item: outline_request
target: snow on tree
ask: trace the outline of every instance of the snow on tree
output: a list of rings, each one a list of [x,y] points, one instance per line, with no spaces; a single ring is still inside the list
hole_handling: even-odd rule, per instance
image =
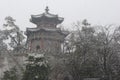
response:
[[[15,24],[15,19],[14,19],[10,16],[9,16],[5,18],[6,23],[4,25],[3,23],[4,29],[5,27],[4,33],[6,36],[10,41],[9,46],[15,49],[19,49],[17,48],[20,47],[22,44],[25,38],[24,33],[23,35],[23,31],[21,31],[19,27]]]
[[[48,79],[49,69],[48,63],[47,60],[45,60],[44,54],[37,54],[33,53],[35,54],[30,54],[29,53],[28,58],[26,62],[26,68],[23,75],[23,79],[21,80],[47,80]]]
[[[11,69],[4,72],[4,74],[3,78],[0,79],[3,80],[18,80],[18,76],[17,71],[15,67],[11,68]]]
[[[3,31],[1,29],[0,32],[0,54],[1,54],[3,50],[4,52],[7,48],[7,46],[4,41],[6,38]]]

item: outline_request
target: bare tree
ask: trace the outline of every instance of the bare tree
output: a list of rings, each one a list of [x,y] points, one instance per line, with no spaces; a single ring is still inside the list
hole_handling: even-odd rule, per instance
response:
[[[89,23],[87,24],[89,25],[85,25],[85,22],[88,22],[86,21],[85,20],[84,24],[79,22],[74,26],[77,26],[78,28],[77,35],[74,46],[76,46],[76,48],[75,52],[70,53],[70,54],[67,61],[69,63],[66,63],[67,70],[70,72],[73,77],[73,79],[78,80],[82,77],[96,77],[103,78],[107,80],[112,80],[119,79],[119,75],[118,77],[119,73],[120,75],[119,70],[120,64],[119,55],[120,41],[119,35],[120,37],[120,32],[119,27],[113,26],[115,25],[103,26],[105,27],[100,26],[99,29],[99,30],[95,27],[91,27]],[[112,27],[117,27],[115,28],[110,28]]]
[[[115,28],[112,32],[111,26],[112,27],[111,25],[109,26],[102,27],[100,32],[98,32],[97,37],[97,46],[96,44],[97,48],[97,52],[99,60],[98,64],[99,63],[100,64],[102,72],[103,72],[103,77],[109,80],[113,80],[115,75],[116,75],[118,74],[117,69],[119,70],[119,68],[114,67],[117,65],[117,67],[120,66],[119,63],[120,63],[119,60],[119,54],[118,49],[119,51],[120,45],[118,43],[119,37],[117,36],[120,36],[120,34],[118,34],[119,28]]]

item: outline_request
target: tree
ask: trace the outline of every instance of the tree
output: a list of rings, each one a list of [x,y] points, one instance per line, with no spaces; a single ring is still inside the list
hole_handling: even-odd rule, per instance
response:
[[[11,69],[4,72],[4,75],[2,79],[0,80],[18,80],[18,76],[17,71],[15,67],[11,68]]]
[[[31,54],[33,55],[29,55],[28,58],[26,65],[26,69],[23,75],[23,79],[21,80],[47,80],[48,78],[49,71],[49,67],[46,60],[45,59],[44,55],[42,54]]]
[[[109,26],[102,27],[101,31],[98,32],[97,37],[97,42],[96,46],[97,46],[96,52],[97,50],[98,60],[99,58],[98,62],[103,74],[102,74],[104,78],[106,78],[108,80],[114,80],[116,76],[117,79],[118,77],[117,75],[120,73],[116,71],[118,70],[119,71],[120,64],[119,55],[119,50],[120,46],[118,42],[119,40],[120,33],[117,33],[120,31],[118,26],[117,28],[113,29],[115,30],[111,29],[111,25]],[[114,31],[111,31],[112,30]]]
[[[3,41],[7,39],[6,36],[5,36],[3,31],[1,29],[0,32],[0,54],[7,50],[7,44]]]
[[[24,38],[25,38],[23,34],[23,30],[22,32],[19,27],[15,24],[15,19],[14,19],[10,16],[9,16],[5,18],[6,23],[2,25],[6,28],[4,31],[4,33],[9,40],[10,37],[10,44],[9,42],[10,47],[14,48],[14,50],[18,51],[20,49],[23,44]]]
[[[95,49],[95,39],[96,41],[95,36],[96,38],[95,33],[95,31],[93,27],[91,27],[89,23],[88,24],[86,20],[85,19],[82,23],[82,25],[80,22],[76,22],[78,23],[73,25],[76,26],[78,29],[75,34],[74,37],[75,35],[74,39],[76,40],[68,40],[71,41],[76,41],[74,42],[69,42],[71,43],[75,43],[71,46],[76,46],[76,48],[75,52],[70,53],[69,57],[68,55],[68,60],[67,60],[68,62],[66,66],[68,70],[72,76],[74,80],[78,80],[82,78],[80,77],[87,77],[91,76],[91,77],[93,76],[94,78],[93,72],[96,69],[94,64],[92,62],[94,61],[93,58],[95,52],[94,47]],[[91,68],[91,66],[94,67],[94,68]],[[91,65],[90,63],[91,61]]]
[[[72,76],[74,80],[78,80],[82,77],[96,77],[103,78],[108,80],[112,80],[119,79],[119,74],[120,62],[119,58],[120,38],[120,31],[119,27],[113,26],[117,28],[113,29],[109,29],[111,28],[111,24],[110,26],[105,26],[103,27],[99,26],[99,29],[96,29],[96,27],[91,27],[89,23],[88,23],[89,25],[88,26],[85,20],[84,23],[84,24],[79,22],[73,26],[79,27],[78,28],[78,31],[76,31],[77,33],[74,41],[75,41],[73,46],[76,46],[76,50],[74,52],[70,53],[68,57],[66,58],[68,59],[66,64],[66,68]]]

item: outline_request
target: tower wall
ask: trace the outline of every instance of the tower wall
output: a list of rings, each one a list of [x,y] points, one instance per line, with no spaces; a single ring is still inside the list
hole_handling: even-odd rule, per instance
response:
[[[34,40],[28,43],[31,44],[27,46],[30,46],[30,50],[33,51],[42,50],[40,49],[45,50],[52,52],[60,52],[61,50],[61,42],[57,40],[45,39],[39,39],[37,40],[38,39]],[[38,48],[39,45],[39,50]]]

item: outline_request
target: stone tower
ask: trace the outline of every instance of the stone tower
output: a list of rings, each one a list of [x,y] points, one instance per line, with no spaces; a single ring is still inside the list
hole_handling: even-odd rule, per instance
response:
[[[60,17],[57,16],[59,15],[56,15],[49,13],[49,11],[48,7],[46,7],[45,12],[41,14],[37,15],[31,15],[31,17],[30,22],[31,22],[37,25],[37,27],[35,28],[27,28],[26,32],[27,38],[27,45],[28,49],[32,51],[36,51],[41,50],[39,49],[55,52],[53,51],[57,52],[55,51],[60,52],[61,50],[61,44],[64,42],[64,38],[68,35],[64,32],[60,30],[62,29],[57,28],[56,26],[59,24],[63,22],[64,18]]]

